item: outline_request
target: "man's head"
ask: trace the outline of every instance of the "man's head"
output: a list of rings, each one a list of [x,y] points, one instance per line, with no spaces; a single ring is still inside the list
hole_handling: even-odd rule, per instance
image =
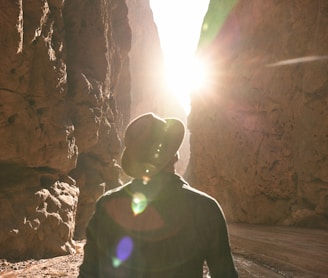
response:
[[[125,148],[123,152],[121,163],[122,167],[126,174],[132,177],[137,178],[152,177],[165,168],[170,162],[174,161],[175,156],[183,140],[185,128],[182,122],[176,119],[163,119],[152,113],[147,113],[133,120],[128,126],[125,132],[124,138]]]

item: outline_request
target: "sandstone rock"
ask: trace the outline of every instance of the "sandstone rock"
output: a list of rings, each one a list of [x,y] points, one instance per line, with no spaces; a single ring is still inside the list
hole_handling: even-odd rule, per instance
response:
[[[22,258],[27,257],[40,258],[66,254],[75,252],[73,239],[73,235],[75,224],[75,217],[78,199],[79,191],[75,184],[75,181],[71,179],[69,183],[61,181],[61,177],[57,177],[57,181],[49,186],[43,187],[37,184],[25,183],[26,181],[31,182],[31,180],[25,180],[21,176],[20,183],[16,182],[9,187],[2,189],[0,197],[0,207],[2,211],[0,221],[2,224],[0,232],[1,236],[0,247],[0,257],[15,258]],[[43,173],[29,168],[15,169],[24,172],[24,176],[28,175],[41,177]]]
[[[132,0],[127,0],[127,5],[129,9],[128,16],[132,32],[132,36],[130,58],[131,82],[131,119],[142,114],[151,111],[159,114],[166,110],[164,103],[166,90],[164,80],[164,59],[160,43],[158,31],[154,21],[153,15],[150,7],[149,0],[142,0],[138,1]]]
[[[115,161],[121,150],[120,133],[128,113],[129,106],[121,103],[120,110],[116,105],[116,97],[121,94],[123,99],[129,95],[128,85],[122,85],[121,76],[129,76],[128,61],[127,55],[130,48],[131,34],[127,18],[127,8],[124,1],[97,1],[75,0],[30,1],[26,3],[20,0],[7,2],[0,12],[0,58],[1,62],[0,75],[0,143],[2,147],[0,154],[0,204],[2,211],[0,218],[0,257],[9,257],[13,258],[32,257],[38,258],[61,255],[75,252],[73,237],[75,231],[82,235],[86,224],[94,208],[94,202],[103,191],[98,189],[103,183],[107,189],[116,186],[119,182],[119,170]],[[83,199],[92,199],[92,207],[88,202],[84,208]],[[90,157],[94,164],[85,163]],[[83,165],[92,168],[86,170]]]
[[[105,190],[118,186],[120,171],[116,162],[121,150],[120,134],[129,114],[129,104],[120,103],[119,111],[115,101],[120,94],[120,99],[127,99],[129,94],[129,86],[123,86],[127,81],[121,78],[129,76],[128,57],[131,41],[131,32],[127,17],[128,10],[124,1],[117,0],[113,1],[70,1],[65,4],[64,14],[66,31],[67,47],[67,67],[69,99],[71,106],[70,115],[75,127],[74,135],[79,149],[79,156],[76,168],[69,173],[76,181],[80,189],[80,195],[76,220],[75,238],[84,238],[86,224],[93,213],[95,201]]]
[[[190,118],[191,140],[191,160],[190,164],[193,184],[213,194],[222,204],[228,220],[240,222],[297,225],[312,227],[328,227],[326,199],[327,192],[328,116],[327,108],[328,70],[327,50],[328,42],[328,3],[320,1],[235,1],[235,5],[226,19],[218,16],[224,14],[226,6],[217,5],[219,1],[213,0],[209,6],[217,9],[216,14],[210,9],[203,22],[207,28],[203,30],[200,41],[200,54],[209,61],[212,71],[211,86],[194,96]],[[222,28],[210,39],[211,23],[222,20]]]

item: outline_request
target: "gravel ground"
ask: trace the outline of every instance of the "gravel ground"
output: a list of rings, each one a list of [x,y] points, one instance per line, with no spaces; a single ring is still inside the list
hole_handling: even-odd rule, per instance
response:
[[[256,277],[281,278],[323,278],[328,277],[328,230],[316,230],[286,227],[276,227],[242,224],[229,225],[231,243],[235,262],[240,278]],[[0,278],[15,278],[26,277],[30,278],[57,277],[77,277],[79,268],[83,258],[83,247],[85,240],[77,242],[76,254],[47,259],[12,262],[0,259]],[[203,278],[210,278],[206,266],[204,270]]]

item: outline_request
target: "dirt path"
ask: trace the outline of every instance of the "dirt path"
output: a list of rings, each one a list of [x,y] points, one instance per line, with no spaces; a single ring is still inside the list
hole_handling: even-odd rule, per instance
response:
[[[266,277],[272,278],[281,277],[314,278],[328,277],[328,231],[283,227],[258,226],[254,225],[238,224],[229,224],[229,231],[234,257],[239,273],[240,277],[244,278],[251,277],[257,277],[261,278]],[[11,263],[4,260],[0,260],[0,278],[8,278],[32,277],[34,278],[77,277],[78,273],[78,268],[81,263],[83,256],[83,246],[84,242],[77,242],[77,254],[73,255],[40,260],[31,260],[15,263]]]
[[[229,228],[231,242],[236,261],[241,277],[328,277],[328,231],[296,228],[288,227],[277,227],[240,224],[231,224]]]

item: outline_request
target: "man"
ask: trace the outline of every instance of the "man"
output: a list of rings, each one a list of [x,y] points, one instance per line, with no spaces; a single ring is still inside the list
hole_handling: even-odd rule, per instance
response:
[[[184,136],[184,126],[178,119],[162,119],[152,113],[148,113],[137,118],[128,125],[124,138],[125,148],[122,156],[121,165],[126,174],[134,178],[130,183],[109,191],[97,201],[96,210],[87,227],[87,240],[84,250],[84,259],[80,269],[80,277],[128,277],[135,278],[142,277],[165,278],[203,278],[203,265],[206,260],[212,278],[221,277],[237,277],[231,253],[225,219],[219,204],[211,197],[191,187],[179,176],[175,174],[174,165],[178,158],[178,151]]]

